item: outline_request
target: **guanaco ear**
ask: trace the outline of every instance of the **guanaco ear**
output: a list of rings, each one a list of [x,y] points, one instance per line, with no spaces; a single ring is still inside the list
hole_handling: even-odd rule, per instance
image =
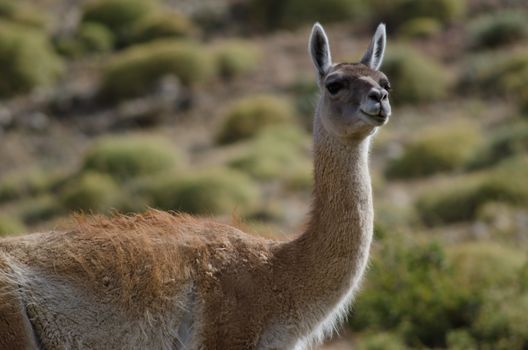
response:
[[[386,28],[384,23],[380,23],[377,28],[375,33],[372,39],[368,49],[364,55],[360,62],[375,70],[379,70],[382,63],[386,46]]]
[[[332,63],[330,49],[328,39],[325,32],[323,28],[319,23],[315,23],[312,29],[309,42],[309,51],[314,64],[318,74],[319,78],[323,77],[328,71]]]

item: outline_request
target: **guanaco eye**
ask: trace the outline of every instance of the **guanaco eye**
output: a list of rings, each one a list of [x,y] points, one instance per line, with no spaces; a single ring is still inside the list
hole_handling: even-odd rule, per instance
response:
[[[380,82],[380,86],[387,91],[390,91],[391,90],[391,86],[389,82],[385,80],[384,80]]]
[[[327,90],[328,90],[331,95],[335,95],[341,90],[344,88],[344,83],[342,82],[337,81],[335,82],[331,82],[326,85]]]

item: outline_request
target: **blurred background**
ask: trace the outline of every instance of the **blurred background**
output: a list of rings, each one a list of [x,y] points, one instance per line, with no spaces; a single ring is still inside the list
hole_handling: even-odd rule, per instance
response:
[[[383,20],[388,26],[387,56],[382,68],[392,82],[393,119],[375,137],[371,158],[376,212],[375,237],[371,263],[362,289],[340,334],[321,349],[528,349],[528,3],[521,0],[157,0],[0,0],[0,235],[59,228],[71,212],[139,212],[149,207],[207,215],[229,223],[233,215],[240,218],[249,231],[268,237],[286,239],[302,229],[312,193],[311,122],[317,96],[313,68],[307,53],[307,40],[312,23],[319,20],[328,31],[335,61],[359,61],[377,24]]]

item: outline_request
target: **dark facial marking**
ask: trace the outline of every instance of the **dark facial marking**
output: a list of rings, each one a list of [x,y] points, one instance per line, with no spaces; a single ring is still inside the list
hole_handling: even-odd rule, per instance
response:
[[[391,90],[391,86],[389,80],[385,78],[383,78],[379,81],[379,85],[384,89],[387,91],[389,91]]]

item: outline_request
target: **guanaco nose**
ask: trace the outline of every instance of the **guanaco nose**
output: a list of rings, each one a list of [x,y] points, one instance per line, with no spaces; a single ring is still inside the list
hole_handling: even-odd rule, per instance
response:
[[[375,101],[376,102],[382,102],[382,101],[387,99],[388,95],[388,92],[384,89],[378,90],[380,89],[371,89],[371,90],[368,95],[368,98]]]

